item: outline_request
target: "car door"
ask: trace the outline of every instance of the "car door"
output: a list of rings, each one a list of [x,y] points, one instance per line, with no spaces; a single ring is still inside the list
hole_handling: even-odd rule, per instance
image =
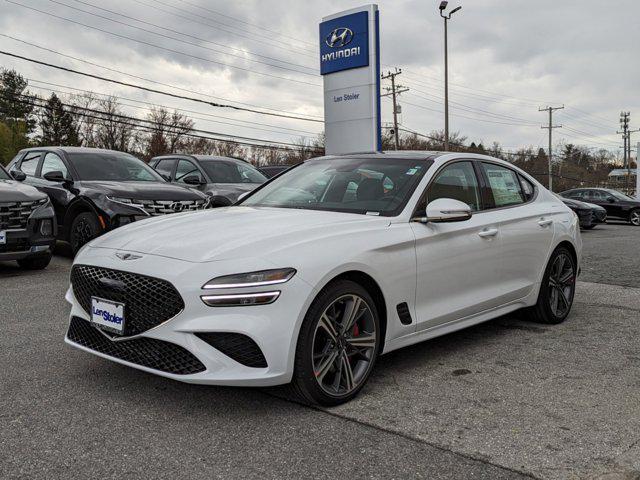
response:
[[[552,200],[544,200],[538,197],[534,184],[514,170],[502,164],[483,161],[478,164],[491,196],[492,204],[483,214],[490,215],[497,224],[500,231],[500,254],[494,266],[499,277],[500,303],[505,304],[523,298],[536,288],[544,269],[554,236],[554,225],[564,210],[561,204]]]
[[[179,159],[176,168],[174,178],[175,183],[187,187],[201,191],[205,191],[206,187],[206,178],[198,166],[192,161],[184,159]],[[193,185],[185,183],[185,179],[192,176],[198,177],[201,183],[200,185]]]
[[[59,226],[66,227],[64,224],[64,219],[69,203],[73,200],[74,196],[69,189],[70,184],[61,182],[50,181],[44,178],[45,174],[58,171],[62,173],[65,179],[72,180],[67,164],[60,156],[52,152],[45,153],[39,173],[33,181],[37,183],[37,188],[47,194],[51,199]]]
[[[170,182],[173,181],[174,176],[174,172],[177,161],[176,159],[160,159],[153,167],[154,169]]]
[[[588,197],[583,200],[601,206],[607,210],[607,215],[610,217],[616,217],[620,218],[624,216],[622,209],[616,199],[607,192],[602,190],[588,190]]]
[[[500,236],[498,225],[490,214],[481,214],[483,205],[482,190],[472,161],[461,161],[457,160],[447,164],[438,171],[426,189],[420,210],[430,202],[440,198],[451,198],[469,204],[474,212],[470,220],[453,223],[411,223],[416,240],[417,282],[416,287],[416,310],[418,330],[423,330],[475,314],[499,305],[501,292],[499,274],[496,267],[500,254],[499,242]]]
[[[42,152],[36,151],[31,151],[26,153],[20,162],[15,165],[15,170],[19,170],[27,176],[23,183],[37,187],[36,176],[39,170],[42,154]]]

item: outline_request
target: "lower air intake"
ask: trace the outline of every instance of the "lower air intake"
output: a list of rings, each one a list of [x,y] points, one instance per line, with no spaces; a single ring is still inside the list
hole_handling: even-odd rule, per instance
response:
[[[268,366],[265,358],[262,352],[256,343],[250,338],[244,335],[237,333],[196,333],[196,336],[213,347],[239,363],[248,367],[257,368],[265,368]]]
[[[177,345],[163,341],[144,337],[118,342],[114,342],[107,338],[87,321],[77,317],[72,317],[68,331],[67,336],[70,341],[90,349],[109,356],[138,365],[164,372],[179,375],[188,375],[202,372],[207,369],[197,358],[185,349]]]

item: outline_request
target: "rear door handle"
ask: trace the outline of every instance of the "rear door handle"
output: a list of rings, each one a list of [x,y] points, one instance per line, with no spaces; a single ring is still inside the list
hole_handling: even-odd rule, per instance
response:
[[[545,228],[543,227],[551,226],[549,225],[553,224],[553,220],[549,219],[541,219],[538,223],[539,226]]]
[[[483,230],[477,233],[482,238],[486,238],[495,237],[498,233],[498,229],[496,228],[488,228]]]

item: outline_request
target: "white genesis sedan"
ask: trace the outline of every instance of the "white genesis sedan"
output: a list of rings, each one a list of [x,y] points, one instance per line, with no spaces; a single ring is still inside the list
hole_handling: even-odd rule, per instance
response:
[[[564,321],[571,311],[582,248],[578,219],[572,211],[534,179],[509,163],[486,156],[458,153],[397,152],[316,158],[305,162],[253,191],[236,206],[146,220],[112,231],[85,246],[74,261],[67,298],[72,307],[66,343],[116,362],[183,382],[218,385],[267,386],[291,383],[293,392],[306,402],[332,406],[352,399],[367,382],[379,355],[525,308],[534,321],[554,324]]]

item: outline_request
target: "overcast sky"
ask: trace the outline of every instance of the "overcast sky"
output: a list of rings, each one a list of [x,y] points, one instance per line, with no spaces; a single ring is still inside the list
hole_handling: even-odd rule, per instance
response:
[[[66,67],[173,92],[234,105],[249,105],[270,111],[318,119],[323,117],[321,78],[318,74],[318,24],[322,17],[363,3],[355,0],[0,0],[0,49]],[[498,141],[507,148],[546,145],[546,131],[539,127],[548,119],[537,109],[551,104],[567,106],[555,116],[564,129],[554,130],[557,140],[616,150],[621,143],[618,120],[621,109],[632,111],[632,127],[640,127],[640,54],[640,2],[632,0],[609,2],[590,0],[452,0],[450,6],[463,5],[450,24],[451,128],[477,142]],[[378,3],[381,13],[381,45],[383,69],[402,67],[401,83],[411,89],[401,97],[403,127],[424,133],[443,128],[443,28],[435,0],[383,0]],[[51,69],[0,55],[2,67],[14,68],[30,79],[32,91],[46,96],[53,90],[71,93],[73,88],[120,96],[128,114],[143,117],[150,103],[188,110],[200,129],[284,142],[303,136],[312,137],[323,129],[320,122],[290,120],[228,110],[147,93]],[[124,75],[125,73],[195,92],[190,93]],[[391,121],[390,101],[383,102],[383,122]],[[52,49],[68,57],[41,49]]]

